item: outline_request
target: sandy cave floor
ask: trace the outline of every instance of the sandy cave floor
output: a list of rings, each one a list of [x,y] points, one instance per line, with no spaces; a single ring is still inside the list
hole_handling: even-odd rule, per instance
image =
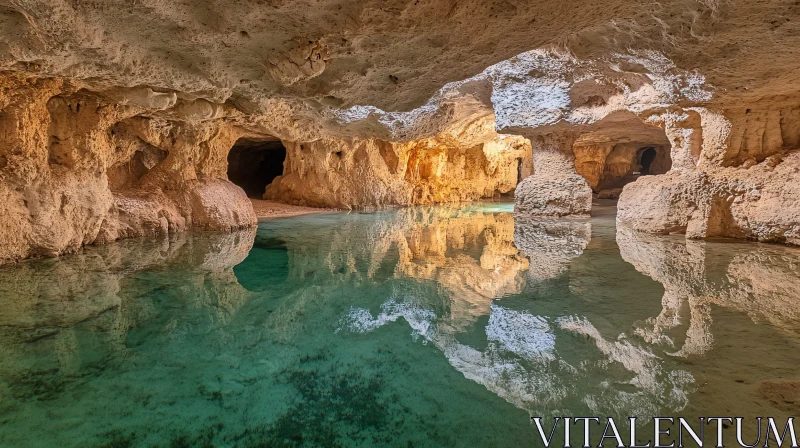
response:
[[[251,199],[255,213],[259,220],[289,217],[308,214],[327,213],[338,211],[337,209],[329,208],[320,208],[300,206],[291,205],[267,200]]]

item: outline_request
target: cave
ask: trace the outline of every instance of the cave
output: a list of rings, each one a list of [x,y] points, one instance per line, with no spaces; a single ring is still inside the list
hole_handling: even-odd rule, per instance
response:
[[[787,0],[571,1],[316,1],[0,0],[0,332],[2,415],[0,446],[185,446],[540,446],[603,446],[612,436],[616,446],[681,447],[684,431],[700,448],[735,440],[798,447],[796,423],[800,402],[800,309],[800,57],[800,3]]]
[[[229,180],[243,189],[249,198],[261,199],[266,187],[277,177],[283,174],[284,164],[286,157],[286,147],[278,140],[257,140],[241,138],[237,141],[228,154],[228,168],[227,172]]]
[[[657,153],[654,147],[646,147],[641,150],[640,159],[640,171],[641,175],[647,175],[651,174],[651,168],[652,164],[657,157]]]

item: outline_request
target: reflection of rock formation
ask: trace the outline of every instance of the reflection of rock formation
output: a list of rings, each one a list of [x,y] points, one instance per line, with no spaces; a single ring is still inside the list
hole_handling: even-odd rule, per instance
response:
[[[519,274],[528,267],[528,262],[515,247],[513,237],[514,221],[511,213],[489,214],[478,213],[448,217],[437,217],[422,224],[410,218],[406,223],[415,223],[413,227],[405,229],[405,235],[397,241],[400,258],[396,275],[413,278],[433,280],[449,291],[454,300],[451,305],[454,316],[469,314],[487,314],[490,300],[508,294],[519,293],[524,285],[524,277]]]
[[[478,267],[476,261],[462,265],[469,257],[453,256],[453,246],[468,252],[471,245],[461,243],[471,240],[484,245],[482,261],[487,253],[498,252],[491,247],[507,247],[501,253],[518,251],[529,259],[529,278],[535,280],[553,279],[563,274],[575,258],[581,255],[591,239],[590,220],[531,218],[514,215],[514,251],[509,251],[507,238],[463,238],[480,233],[467,230],[473,226],[497,237],[505,227],[497,225],[507,220],[511,215],[497,215],[476,220],[474,215],[469,217],[426,215],[422,212],[412,222],[425,221],[425,225],[408,229],[406,235],[407,249],[402,250],[398,270],[405,277],[436,280],[449,298],[451,309],[444,309],[409,290],[395,289],[391,298],[383,303],[379,313],[375,314],[364,308],[352,307],[341,318],[338,330],[365,334],[401,318],[410,325],[413,338],[421,338],[439,348],[454,368],[517,407],[539,413],[543,408],[611,414],[621,408],[633,415],[654,415],[666,408],[676,411],[685,407],[694,380],[688,372],[667,370],[647,346],[623,335],[613,339],[603,335],[586,318],[568,315],[546,317],[507,308],[487,299],[500,296],[476,287],[474,282],[487,276],[457,277],[453,283],[447,273],[452,266],[461,271],[466,266]],[[464,297],[474,296],[481,299],[489,318],[485,331],[488,348],[480,350],[458,341],[465,327],[453,323],[462,314],[456,311]],[[555,340],[581,334],[603,355],[599,361],[587,361],[597,355],[579,355],[577,363],[574,353],[559,353]],[[610,387],[598,380],[606,377],[609,364],[619,367],[629,387]],[[576,384],[580,384],[582,401],[572,403],[570,397],[576,394]],[[506,242],[498,246],[496,241]]]
[[[233,297],[223,285],[236,281],[230,268],[244,260],[252,246],[255,228],[225,235],[202,235],[180,234],[154,241],[127,241],[119,244],[87,248],[80,253],[64,259],[21,264],[0,269],[0,324],[6,331],[30,331],[29,338],[54,333],[60,328],[67,328],[115,308],[136,305],[125,301],[133,298],[120,291],[132,282],[137,282],[137,273],[155,271],[162,272],[189,270],[192,274],[197,273],[198,292],[215,283],[221,286],[215,299],[221,302],[231,301],[225,308],[235,309],[244,297]],[[188,281],[181,287],[190,288],[197,286]],[[207,294],[198,294],[198,300],[208,300]]]
[[[710,304],[728,307],[747,314],[756,322],[764,320],[780,328],[795,328],[800,317],[796,307],[798,270],[800,263],[800,251],[792,248],[756,246],[747,244],[702,242],[640,234],[624,227],[617,230],[617,241],[623,258],[641,272],[663,284],[665,291],[662,302],[663,310],[658,317],[648,320],[646,326],[638,330],[643,337],[653,342],[674,345],[676,339],[670,336],[671,331],[680,326],[683,307],[688,307],[689,319],[686,338],[676,355],[704,354],[712,345]]]
[[[331,234],[331,240],[316,244],[293,232],[276,231],[275,236],[284,242],[289,252],[289,279],[318,278],[326,284],[356,281],[372,284],[380,284],[392,279],[414,279],[420,281],[431,281],[449,292],[453,299],[449,305],[454,325],[463,325],[477,316],[488,314],[491,299],[521,292],[526,277],[522,274],[530,264],[514,245],[514,220],[511,213],[484,212],[479,208],[417,207],[383,212],[381,220],[370,219],[368,215],[355,214],[343,217],[334,224],[327,224],[318,231]]]
[[[22,406],[38,418],[42,400],[53,406],[53,412],[81,416],[82,424],[90,426],[96,423],[98,416],[115,408],[103,400],[137,400],[128,387],[136,380],[126,380],[125,393],[118,395],[121,391],[116,379],[137,367],[135,362],[123,369],[113,370],[128,358],[142,359],[145,345],[152,341],[153,334],[166,335],[168,339],[184,334],[190,322],[201,322],[216,327],[229,323],[251,295],[238,284],[231,268],[244,260],[252,245],[255,229],[232,233],[195,235],[183,233],[156,240],[131,240],[112,245],[85,248],[80,253],[59,259],[29,262],[0,268],[0,394],[5,398],[0,408],[4,415],[14,415],[16,428],[34,425],[43,428],[42,439],[57,440],[64,427],[36,423],[21,423],[17,408]],[[91,380],[93,386],[72,398],[70,391]],[[1,437],[8,446],[19,446],[9,431]],[[111,387],[100,378],[107,368],[113,378]],[[151,387],[163,378],[154,373],[148,382]],[[90,437],[95,429],[83,427],[81,437]],[[73,403],[88,400],[93,405],[83,407]],[[93,408],[93,415],[84,415],[82,409]],[[130,377],[138,379],[148,374],[140,372]],[[110,418],[119,422],[125,419],[118,415]],[[147,399],[158,386],[141,397]],[[124,405],[128,410],[137,406]]]
[[[591,238],[591,224],[589,220],[549,219],[532,219],[514,214],[514,243],[521,253],[530,259],[529,276],[535,280],[553,279],[569,268],[570,261],[583,253]]]
[[[353,308],[341,318],[339,331],[367,333],[401,317],[412,327],[412,337],[421,337],[441,350],[451,365],[469,379],[481,384],[510,403],[535,415],[541,415],[543,408],[579,415],[587,410],[594,415],[612,415],[622,409],[629,415],[656,415],[664,409],[679,411],[686,406],[693,379],[689,372],[664,370],[661,361],[646,347],[641,347],[621,336],[615,340],[605,339],[588,320],[567,316],[553,319],[492,305],[490,318],[485,330],[489,346],[483,351],[459,342],[451,327],[442,324],[434,311],[392,298],[382,305],[383,312],[374,317],[365,309]],[[570,354],[560,354],[555,343],[558,337],[566,338],[576,334],[590,338],[603,356],[600,360],[570,363]],[[609,363],[617,365],[634,376],[626,381],[633,390],[610,388],[605,375],[597,375],[597,369],[606,370]],[[582,401],[570,401],[576,395],[582,397]]]

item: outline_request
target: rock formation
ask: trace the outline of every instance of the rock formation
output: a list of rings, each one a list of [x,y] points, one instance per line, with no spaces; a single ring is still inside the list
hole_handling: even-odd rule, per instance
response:
[[[513,191],[519,181],[531,173],[531,149],[527,140],[517,136],[498,135],[494,130],[494,121],[482,118],[455,132],[444,133],[434,138],[402,142],[394,142],[377,139],[335,139],[327,138],[308,143],[287,143],[287,155],[283,175],[277,178],[267,188],[263,198],[300,205],[343,208],[425,204],[456,202],[485,198]]]
[[[251,206],[239,188],[225,180],[226,153],[237,132],[220,123],[177,123],[139,116],[145,110],[142,106],[113,104],[64,81],[46,80],[7,74],[2,79],[2,113],[0,117],[0,188],[3,198],[0,225],[6,238],[0,252],[0,261],[15,260],[35,256],[53,256],[73,251],[86,244],[137,236],[157,236],[192,228],[229,231],[255,225],[255,217]],[[158,104],[156,95],[150,107]]]
[[[800,47],[798,8],[781,0],[754,3],[745,1],[671,0],[655,4],[638,1],[500,2],[491,1],[361,2],[326,0],[312,4],[280,1],[234,3],[224,0],[178,4],[156,0],[91,2],[0,0],[0,195],[2,203],[0,262],[71,252],[86,244],[193,229],[226,230],[255,226],[256,220],[245,192],[228,180],[228,152],[244,142],[278,142],[287,150],[282,173],[263,192],[264,197],[304,205],[351,208],[466,201],[514,191],[519,213],[527,215],[586,215],[592,190],[601,197],[620,197],[620,224],[655,233],[683,232],[690,237],[724,236],[798,244],[798,151],[800,140],[797,52]]]

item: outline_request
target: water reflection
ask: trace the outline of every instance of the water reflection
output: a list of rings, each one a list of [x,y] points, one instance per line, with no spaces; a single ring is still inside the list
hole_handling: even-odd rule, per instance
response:
[[[309,224],[307,231],[299,232],[279,223],[262,232],[256,241],[265,238],[279,238],[288,252],[290,268],[289,277],[292,281],[334,288],[344,284],[363,285],[378,285],[403,281],[405,289],[435,284],[436,291],[424,299],[441,302],[436,306],[446,310],[450,325],[465,327],[478,316],[489,314],[491,299],[520,293],[524,287],[529,261],[514,245],[514,220],[511,213],[496,213],[474,208],[419,207],[379,213],[375,215],[355,215],[317,220]]]
[[[595,415],[612,416],[776,414],[796,410],[797,315],[799,250],[776,246],[694,242],[679,238],[645,236],[614,227],[613,212],[588,220],[519,220],[497,204],[456,208],[427,207],[362,214],[318,215],[263,223],[257,233],[179,235],[159,241],[133,241],[87,249],[79,255],[0,268],[0,440],[3,446],[50,446],[66,438],[78,446],[315,446],[436,445],[519,446],[536,440],[528,415]],[[780,358],[766,364],[749,361],[766,350]]]
[[[800,252],[796,248],[749,243],[719,243],[690,240],[675,237],[645,235],[621,227],[617,232],[617,242],[623,259],[635,266],[637,270],[662,284],[665,290],[662,300],[662,311],[636,331],[649,342],[674,348],[673,356],[701,355],[712,349],[714,340],[711,330],[711,306],[716,305],[732,309],[747,315],[755,323],[766,323],[776,328],[795,332],[798,327],[800,310],[797,306],[800,294],[797,288],[799,284]],[[682,343],[673,333],[685,324],[685,319],[688,323]],[[682,317],[688,313],[688,319]]]
[[[569,268],[570,261],[581,255],[591,239],[591,224],[589,220],[585,219],[574,220],[566,219],[557,220],[544,218],[535,220],[522,216],[515,216],[514,244],[520,252],[531,260],[530,273],[530,278],[534,280],[543,280],[556,278]]]
[[[471,294],[463,294],[461,289],[446,287],[451,312],[437,311],[436,306],[407,291],[398,292],[381,304],[380,312],[372,313],[366,308],[353,307],[341,318],[339,330],[362,334],[371,333],[402,318],[412,329],[411,336],[432,344],[442,352],[450,364],[468,379],[477,382],[509,403],[534,415],[562,412],[566,415],[616,415],[623,411],[631,415],[648,416],[683,410],[693,386],[693,377],[686,371],[663,366],[663,360],[653,354],[647,343],[626,337],[624,330],[609,337],[602,335],[585,314],[574,314],[574,310],[591,312],[581,295],[573,294],[570,284],[571,262],[584,253],[591,240],[591,223],[587,220],[532,220],[505,215],[505,219],[491,218],[491,224],[508,223],[507,231],[493,232],[485,247],[503,247],[505,265],[519,269],[527,268],[527,276],[515,275],[514,288],[477,294],[475,298],[486,305],[474,309],[489,316],[482,330],[455,324],[462,316],[458,304]],[[462,258],[451,250],[452,257],[444,265],[458,264]],[[480,344],[463,343],[475,340],[476,329],[484,333]],[[508,263],[523,254],[529,263]],[[484,273],[473,278],[484,278],[490,264],[483,267]],[[473,216],[472,223],[482,221]]]
[[[128,291],[128,282],[139,273],[153,269],[188,268],[198,275],[197,283],[205,286],[196,291],[205,297],[209,290],[205,285],[236,283],[229,268],[242,262],[251,250],[256,231],[252,229],[232,234],[196,236],[189,234],[178,234],[158,241],[127,241],[89,249],[79,254],[61,259],[51,259],[24,263],[0,269],[0,327],[16,336],[33,337],[62,328],[69,328],[80,322],[96,317],[104,312],[121,306]]]

